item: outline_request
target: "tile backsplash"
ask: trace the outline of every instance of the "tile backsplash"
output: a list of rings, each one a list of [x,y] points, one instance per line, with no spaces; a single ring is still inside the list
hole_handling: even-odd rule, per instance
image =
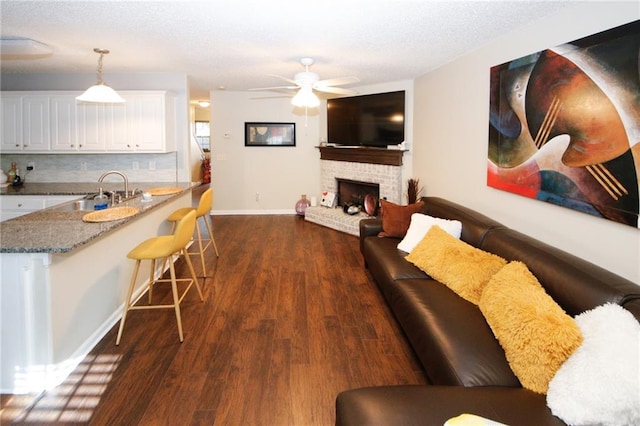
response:
[[[16,162],[21,176],[26,182],[93,182],[98,180],[102,173],[111,170],[117,170],[126,174],[130,182],[177,182],[177,154],[173,152],[158,154],[56,154],[0,154],[0,164],[5,173],[10,169],[12,162]],[[34,171],[27,172],[27,166],[29,162],[35,162]]]

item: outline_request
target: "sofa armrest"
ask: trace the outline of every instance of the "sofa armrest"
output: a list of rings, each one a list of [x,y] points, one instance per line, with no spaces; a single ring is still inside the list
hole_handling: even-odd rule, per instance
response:
[[[554,426],[565,425],[562,421],[553,415],[547,406],[545,396],[522,388],[508,387],[471,387],[416,385],[399,385],[354,389],[340,393],[336,400],[336,426],[412,425],[421,426],[442,426],[446,420],[464,413],[471,413],[509,425]]]
[[[372,218],[368,219],[362,219],[359,223],[360,250],[363,255],[364,253],[364,239],[370,236],[377,236],[382,230],[382,220],[377,218]]]

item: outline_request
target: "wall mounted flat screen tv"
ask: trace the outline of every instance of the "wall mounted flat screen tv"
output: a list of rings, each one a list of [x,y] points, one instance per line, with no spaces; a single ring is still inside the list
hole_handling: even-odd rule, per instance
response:
[[[404,141],[405,91],[392,92],[331,99],[327,101],[327,110],[328,142],[333,144],[349,146],[359,146],[382,147],[399,144]]]

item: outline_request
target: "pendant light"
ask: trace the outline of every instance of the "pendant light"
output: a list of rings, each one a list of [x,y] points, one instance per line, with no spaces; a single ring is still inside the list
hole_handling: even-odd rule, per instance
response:
[[[98,62],[97,73],[98,81],[96,85],[90,87],[81,95],[76,98],[76,100],[84,102],[107,103],[122,103],[127,102],[111,88],[109,86],[105,85],[102,79],[102,68],[103,56],[110,52],[106,49],[94,48],[94,51],[100,55]]]

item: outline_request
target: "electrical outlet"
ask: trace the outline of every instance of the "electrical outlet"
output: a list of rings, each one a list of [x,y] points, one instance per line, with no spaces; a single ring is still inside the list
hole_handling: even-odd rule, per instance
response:
[[[29,163],[28,161],[27,167],[27,171],[30,171],[35,169],[35,163],[34,161],[30,161]]]
[[[260,196],[259,192],[256,192],[255,197],[255,201],[258,202],[260,201]]]
[[[132,164],[132,169],[134,170],[138,170],[139,168],[139,162],[137,161],[133,161]]]
[[[154,171],[152,170],[156,170],[156,161],[154,160],[150,160],[149,163],[149,170]]]

